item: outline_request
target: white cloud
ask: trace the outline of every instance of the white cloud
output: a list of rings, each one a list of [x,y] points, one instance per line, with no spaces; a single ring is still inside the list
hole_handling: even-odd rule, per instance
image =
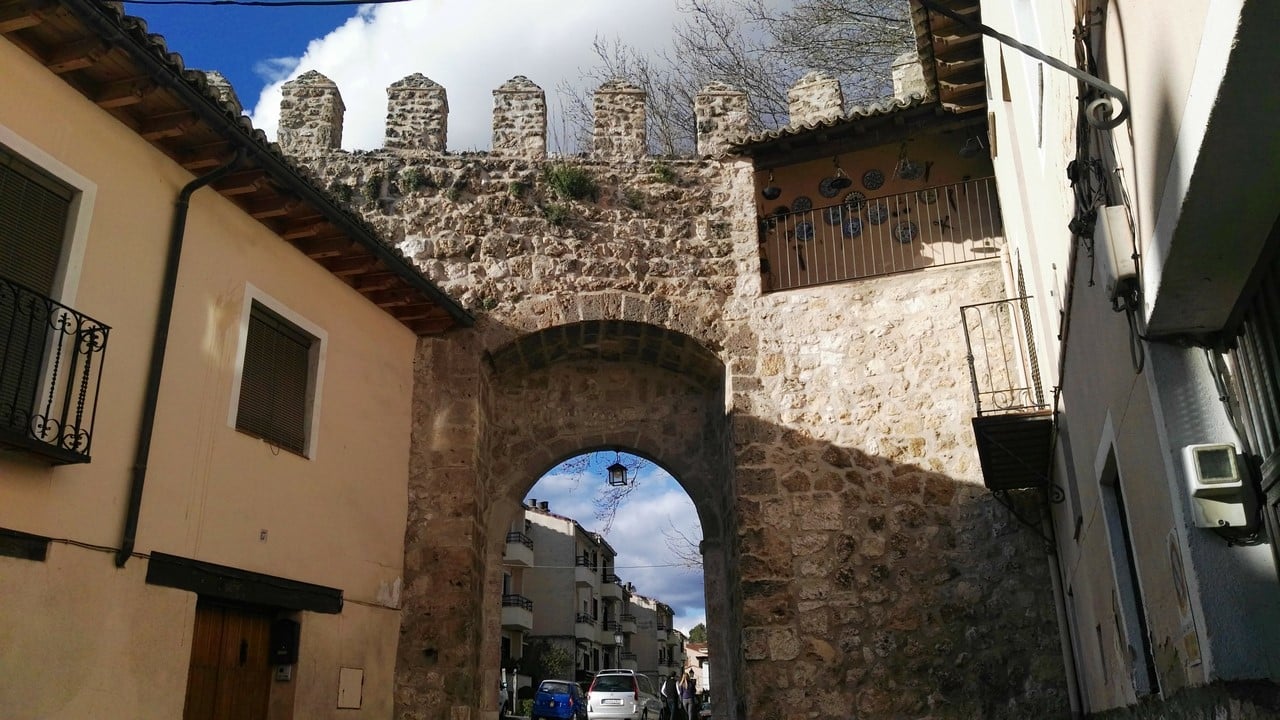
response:
[[[357,15],[327,35],[311,42],[289,77],[314,68],[338,84],[346,109],[343,144],[346,149],[370,149],[382,145],[386,110],[386,86],[418,71],[445,87],[450,105],[448,148],[455,151],[488,148],[491,139],[492,91],[514,75],[525,75],[547,92],[549,106],[554,110],[557,84],[578,82],[579,70],[596,64],[591,50],[594,37],[617,38],[641,50],[665,47],[673,24],[679,17],[675,0],[417,0],[405,3],[363,6]],[[285,77],[264,88],[252,113],[254,124],[274,138],[279,118],[280,87]]]

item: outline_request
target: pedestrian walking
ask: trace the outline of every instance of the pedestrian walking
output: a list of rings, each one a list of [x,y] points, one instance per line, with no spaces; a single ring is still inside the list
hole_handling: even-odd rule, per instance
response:
[[[676,714],[679,701],[679,693],[676,678],[674,674],[666,675],[659,692],[663,703],[663,713],[666,720],[677,720]]]
[[[695,711],[696,699],[697,695],[696,682],[693,671],[691,668],[687,673],[682,675],[678,685],[679,698],[684,711],[686,720],[699,720]]]

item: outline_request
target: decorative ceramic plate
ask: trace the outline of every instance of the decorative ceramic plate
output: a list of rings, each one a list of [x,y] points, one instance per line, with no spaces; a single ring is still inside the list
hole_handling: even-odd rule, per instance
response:
[[[899,243],[908,244],[912,242],[918,235],[918,226],[912,221],[904,221],[898,223],[894,228],[894,234],[895,238]]]
[[[815,235],[815,230],[813,224],[809,222],[801,222],[796,225],[795,233],[797,239],[806,242],[813,240]]]
[[[839,192],[839,188],[834,185],[837,178],[833,177],[826,177],[821,180],[819,184],[819,194],[825,198],[834,198]]]
[[[910,160],[904,159],[900,161],[898,168],[898,175],[901,179],[908,180],[916,180],[923,176],[924,172],[924,165]]]
[[[824,208],[822,213],[825,221],[828,225],[836,226],[841,225],[845,209],[841,206],[837,205]]]
[[[852,210],[856,212],[861,210],[866,200],[865,194],[860,191],[855,190],[846,194],[843,201],[845,205],[850,206]]]
[[[883,173],[876,169],[865,171],[861,179],[863,187],[868,190],[875,190],[883,186],[885,179]]]
[[[937,202],[938,197],[936,188],[930,188],[916,192],[917,196],[920,201],[926,204],[933,204]]]
[[[854,238],[859,236],[862,231],[862,222],[860,218],[856,216],[850,216],[845,218],[842,224],[842,233],[845,238]]]
[[[889,218],[890,212],[887,204],[882,200],[876,200],[868,203],[867,208],[868,219],[871,224],[878,225],[882,224]]]
[[[810,210],[812,207],[812,200],[806,196],[798,196],[793,200],[792,207],[793,212],[804,212]]]

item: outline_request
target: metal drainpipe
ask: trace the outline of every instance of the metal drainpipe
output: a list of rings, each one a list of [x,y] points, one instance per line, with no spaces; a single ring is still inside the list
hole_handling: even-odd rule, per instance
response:
[[[115,567],[124,567],[135,546],[140,511],[165,355],[190,198],[196,191],[230,172],[244,157],[244,148],[238,148],[230,161],[208,173],[193,180],[182,188],[176,201],[168,248],[163,286],[157,316],[143,409],[131,478],[130,492],[121,544],[115,556]]]

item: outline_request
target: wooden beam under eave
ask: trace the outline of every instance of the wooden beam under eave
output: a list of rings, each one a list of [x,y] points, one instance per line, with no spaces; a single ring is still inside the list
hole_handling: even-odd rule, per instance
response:
[[[197,120],[193,113],[186,112],[172,114],[144,119],[138,131],[139,135],[150,142],[164,138],[181,136],[186,133],[187,129],[194,125]]]
[[[448,314],[437,305],[433,303],[418,303],[413,305],[389,307],[387,311],[399,320],[403,321],[448,318]]]
[[[317,237],[322,229],[329,225],[327,221],[321,220],[306,222],[291,222],[287,224],[282,223],[278,230],[278,234],[284,239],[288,241],[293,241],[301,239]]]
[[[377,273],[367,273],[351,279],[351,286],[355,289],[362,292],[384,290],[395,287],[402,282],[400,276],[391,272],[379,272]]]
[[[213,187],[216,191],[225,196],[231,196],[248,194],[258,191],[262,187],[266,172],[258,168],[229,174],[213,183]]]
[[[193,172],[221,166],[231,158],[233,150],[228,142],[217,142],[199,146],[184,148],[173,153],[174,158],[183,168]]]
[[[0,9],[0,34],[7,34],[38,25],[44,21],[46,3],[39,3],[32,7],[25,3],[15,3]]]
[[[300,204],[300,200],[285,196],[277,196],[266,200],[247,203],[242,206],[246,213],[258,220],[285,216]]]
[[[330,257],[340,257],[346,255],[354,244],[349,237],[341,235],[322,238],[304,239],[295,240],[292,244],[309,257],[315,259]]]
[[[65,44],[59,47],[43,59],[46,68],[56,74],[62,74],[75,70],[83,69],[93,65],[110,50],[110,46],[102,39],[95,37],[90,37]]]
[[[349,276],[372,271],[384,270],[385,268],[377,258],[371,255],[362,256],[348,256],[336,258],[321,258],[316,261],[333,274],[344,278]]]
[[[123,107],[139,103],[147,95],[156,89],[155,83],[147,78],[130,78],[130,79],[104,84],[90,91],[89,96],[100,108],[109,109]]]
[[[384,290],[364,292],[362,294],[373,303],[385,309],[400,306],[409,306],[421,303],[423,296],[418,290],[406,286]]]

